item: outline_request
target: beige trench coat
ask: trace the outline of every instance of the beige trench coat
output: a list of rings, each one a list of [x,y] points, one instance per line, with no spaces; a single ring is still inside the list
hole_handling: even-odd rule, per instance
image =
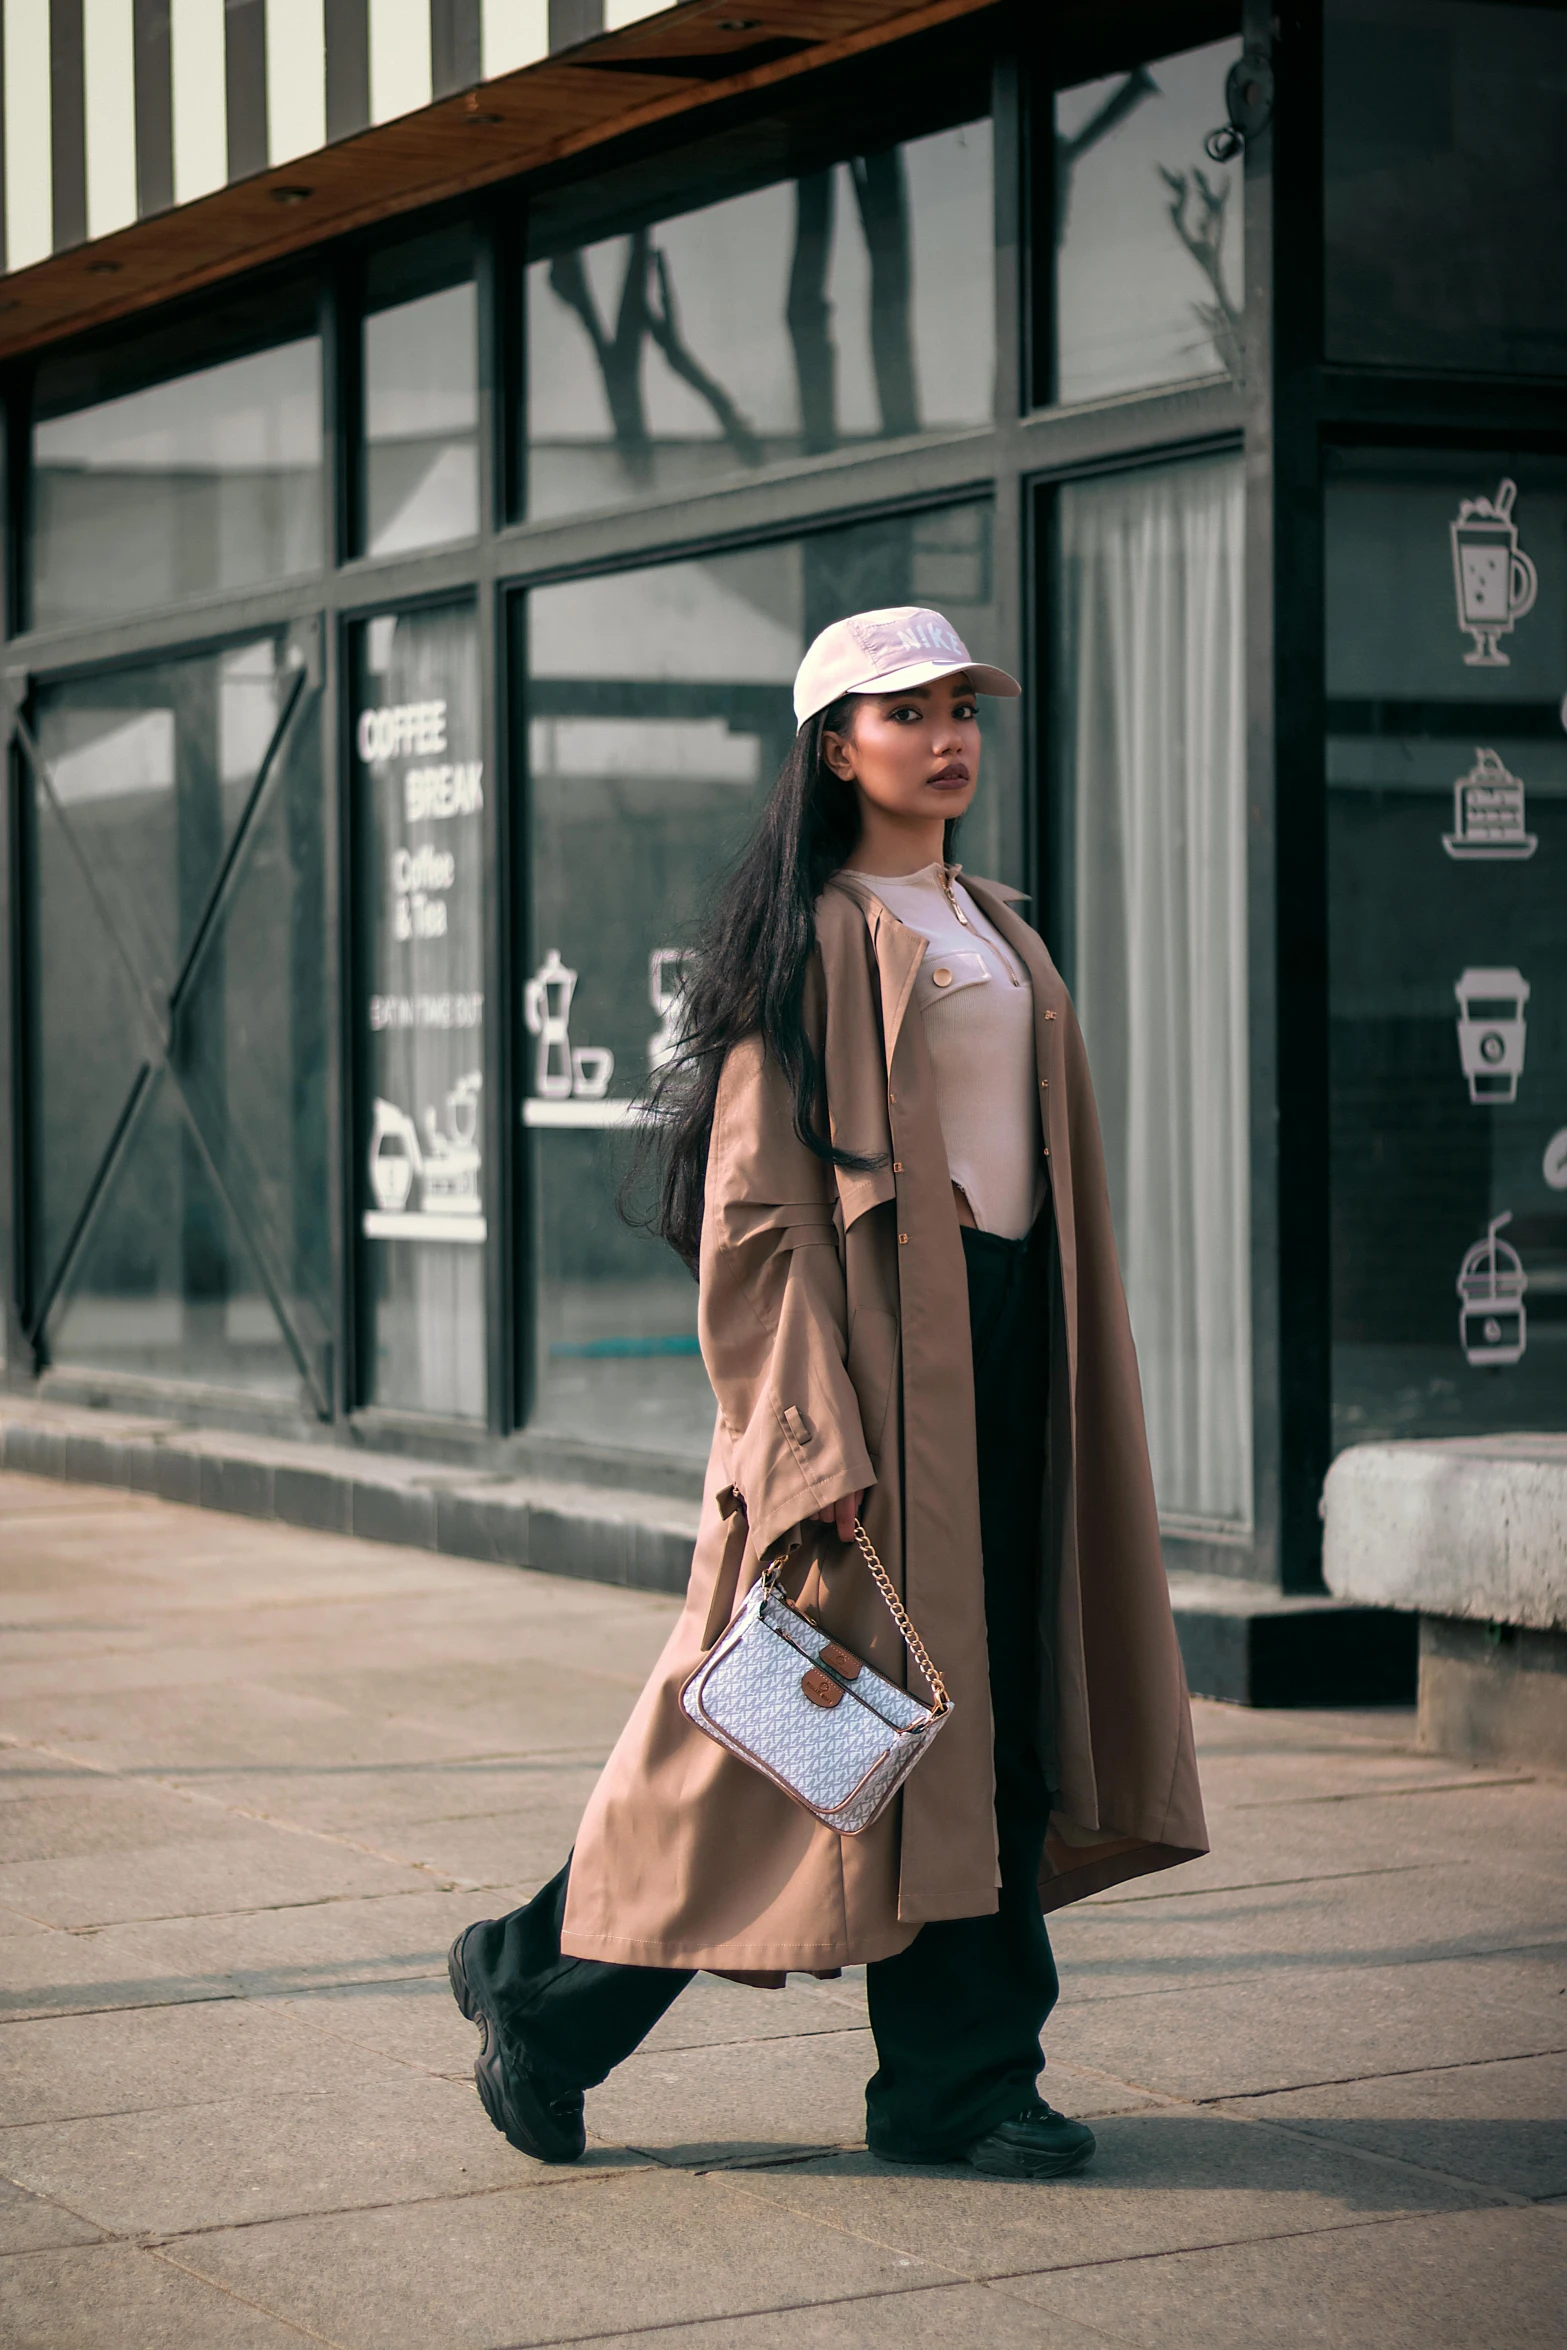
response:
[[[708,1170],[698,1298],[701,1348],[719,1407],[685,1608],[588,1804],[573,1857],[562,1947],[576,1957],[722,1971],[828,1970],[897,1953],[926,1921],[994,1912],[998,1878],[966,1269],[921,1017],[910,1008],[926,941],[840,875],[820,899],[807,1014],[822,1041],[829,1120],[836,1144],[883,1162],[872,1172],[833,1170],[798,1142],[785,1082],[754,1040],[732,1049],[720,1082]],[[1049,1474],[1042,1547],[1040,1734],[1059,1792],[1040,1884],[1046,1910],[1207,1850],[1188,1701],[1163,1568],[1135,1354],[1120,1280],[1086,1054],[1067,993],[1039,936],[1013,911],[1014,890],[966,883],[1032,975],[1044,1143],[1057,1235]],[[836,1636],[896,1680],[908,1681],[901,1643],[857,1553],[810,1520],[820,1505],[868,1487],[863,1519],[954,1697],[954,1716],[890,1809],[861,1837],[841,1838],[692,1726],[679,1707],[680,1688],[778,1548],[798,1542],[805,1597]]]

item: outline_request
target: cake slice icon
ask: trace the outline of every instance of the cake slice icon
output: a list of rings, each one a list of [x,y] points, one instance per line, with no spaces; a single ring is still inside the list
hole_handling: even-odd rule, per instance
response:
[[[1509,772],[1495,749],[1477,747],[1474,767],[1454,784],[1454,830],[1442,838],[1447,855],[1459,861],[1524,861],[1534,855],[1539,839],[1525,829],[1525,788],[1522,780]]]

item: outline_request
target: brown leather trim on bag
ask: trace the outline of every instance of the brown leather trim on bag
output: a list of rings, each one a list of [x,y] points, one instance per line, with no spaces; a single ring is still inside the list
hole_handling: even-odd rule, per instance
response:
[[[825,1673],[813,1666],[803,1676],[800,1684],[802,1691],[812,1703],[829,1711],[840,1703],[845,1693],[841,1686]]]
[[[862,1669],[862,1661],[835,1641],[829,1641],[819,1653],[819,1662],[845,1681],[853,1681]]]

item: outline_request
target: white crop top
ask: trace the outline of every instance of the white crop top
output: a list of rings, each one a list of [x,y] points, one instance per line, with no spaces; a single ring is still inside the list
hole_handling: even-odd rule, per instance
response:
[[[1029,1232],[1043,1203],[1045,1190],[1031,981],[1026,967],[1008,948],[958,879],[952,889],[967,925],[959,921],[942,885],[942,865],[934,863],[910,875],[885,877],[850,871],[845,876],[879,900],[895,918],[928,942],[914,989],[934,1070],[938,1109],[952,1181],[963,1189],[978,1228],[1011,1239]]]

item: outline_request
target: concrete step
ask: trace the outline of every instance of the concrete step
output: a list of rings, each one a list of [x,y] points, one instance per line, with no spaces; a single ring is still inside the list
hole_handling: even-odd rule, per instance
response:
[[[1363,1605],[1327,1594],[1284,1594],[1264,1584],[1225,1577],[1169,1571],[1173,1611],[1191,1693],[1251,1707],[1295,1708],[1414,1704],[1417,1680],[1416,1617],[1383,1606]]]
[[[684,1499],[371,1453],[350,1444],[298,1441],[186,1426],[171,1420],[9,1397],[0,1398],[0,1464],[7,1469],[146,1493],[162,1499],[329,1532],[599,1581],[679,1593],[686,1584],[700,1505]]]

